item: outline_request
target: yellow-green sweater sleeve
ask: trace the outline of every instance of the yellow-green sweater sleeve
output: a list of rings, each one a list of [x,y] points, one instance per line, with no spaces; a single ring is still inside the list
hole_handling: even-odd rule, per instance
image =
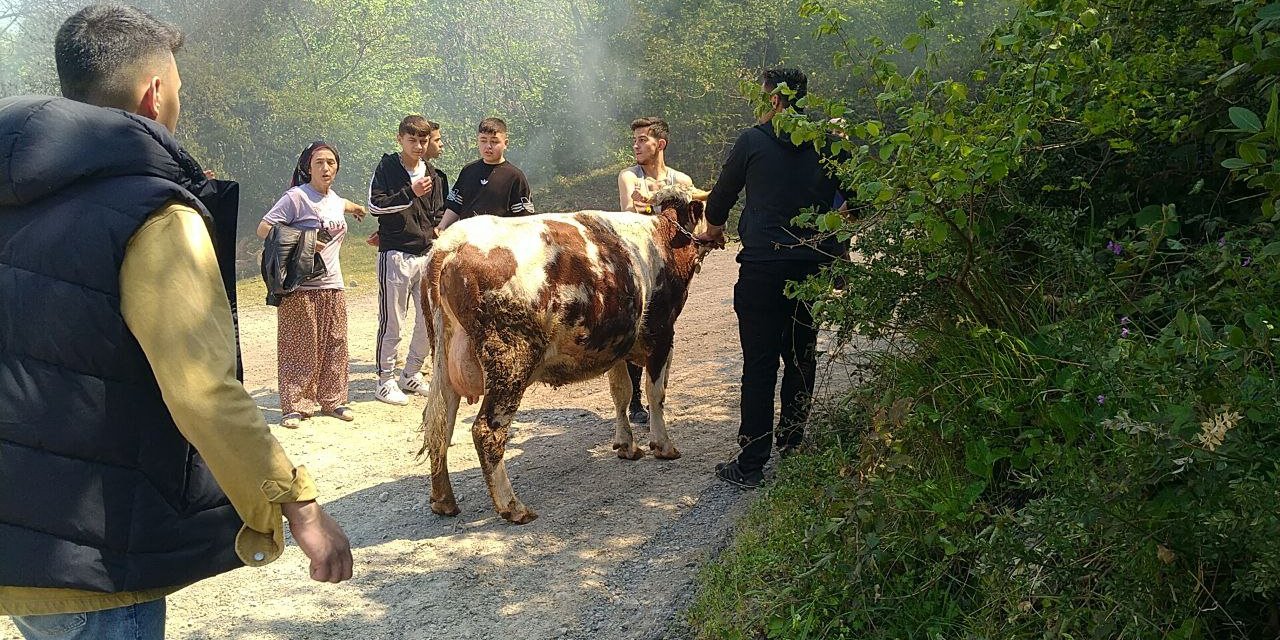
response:
[[[212,243],[203,219],[189,207],[173,203],[157,211],[129,241],[120,275],[122,317],[148,358],[165,402],[179,430],[198,451],[245,524],[236,541],[236,552],[247,565],[258,566],[276,559],[283,550],[283,526],[280,503],[315,499],[318,492],[304,468],[294,467],[268,427],[259,408],[236,376],[236,346],[229,305],[220,276]]]

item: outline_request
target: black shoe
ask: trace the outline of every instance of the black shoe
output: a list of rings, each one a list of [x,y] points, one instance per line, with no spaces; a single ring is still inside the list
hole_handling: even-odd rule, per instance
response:
[[[635,424],[648,424],[650,419],[649,413],[644,406],[636,406],[631,409],[629,417],[630,423]]]
[[[726,463],[718,463],[715,468],[715,474],[719,479],[744,489],[754,489],[758,487],[762,479],[763,470],[745,471],[737,461]]]

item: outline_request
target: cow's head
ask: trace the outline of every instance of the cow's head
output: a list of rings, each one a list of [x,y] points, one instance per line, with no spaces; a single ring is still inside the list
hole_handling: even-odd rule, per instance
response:
[[[692,235],[704,219],[704,206],[702,202],[693,200],[692,191],[687,185],[670,185],[659,190],[652,197],[653,208],[658,214],[673,219],[692,239]]]

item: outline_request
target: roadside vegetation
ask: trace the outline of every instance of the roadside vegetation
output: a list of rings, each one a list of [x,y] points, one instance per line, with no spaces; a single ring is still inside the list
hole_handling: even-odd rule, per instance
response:
[[[814,420],[812,447],[782,464],[722,559],[707,570],[691,619],[703,638],[1273,638],[1280,632],[1280,479],[1280,395],[1274,351],[1280,331],[1280,240],[1276,233],[1280,172],[1280,3],[1257,0],[1163,1],[1027,0],[987,38],[981,63],[959,74],[944,63],[948,32],[925,12],[914,31],[886,41],[856,37],[844,11],[820,1],[805,2],[801,14],[823,18],[818,37],[842,43],[832,68],[863,81],[860,90],[809,97],[808,117],[791,120],[791,135],[850,155],[836,169],[858,194],[848,217],[815,211],[809,222],[851,241],[859,259],[838,264],[830,276],[797,288],[844,337],[885,340],[892,348],[869,354],[867,381]],[[923,51],[923,64],[900,64],[902,54]],[[830,295],[836,275],[847,282],[842,296]]]

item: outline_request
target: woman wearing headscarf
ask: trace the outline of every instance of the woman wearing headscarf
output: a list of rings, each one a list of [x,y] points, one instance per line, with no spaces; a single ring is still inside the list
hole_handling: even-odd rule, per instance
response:
[[[340,167],[340,157],[335,146],[318,140],[302,151],[293,175],[291,186],[267,213],[258,227],[257,236],[265,238],[273,226],[281,224],[318,231],[317,249],[326,267],[325,273],[299,285],[296,290],[283,296],[278,307],[278,381],[283,427],[297,428],[302,420],[318,413],[345,421],[355,420],[352,409],[348,406],[348,365],[347,316],[339,254],[347,229],[345,215],[350,213],[359,221],[365,214],[364,208],[339,196],[331,187]]]

